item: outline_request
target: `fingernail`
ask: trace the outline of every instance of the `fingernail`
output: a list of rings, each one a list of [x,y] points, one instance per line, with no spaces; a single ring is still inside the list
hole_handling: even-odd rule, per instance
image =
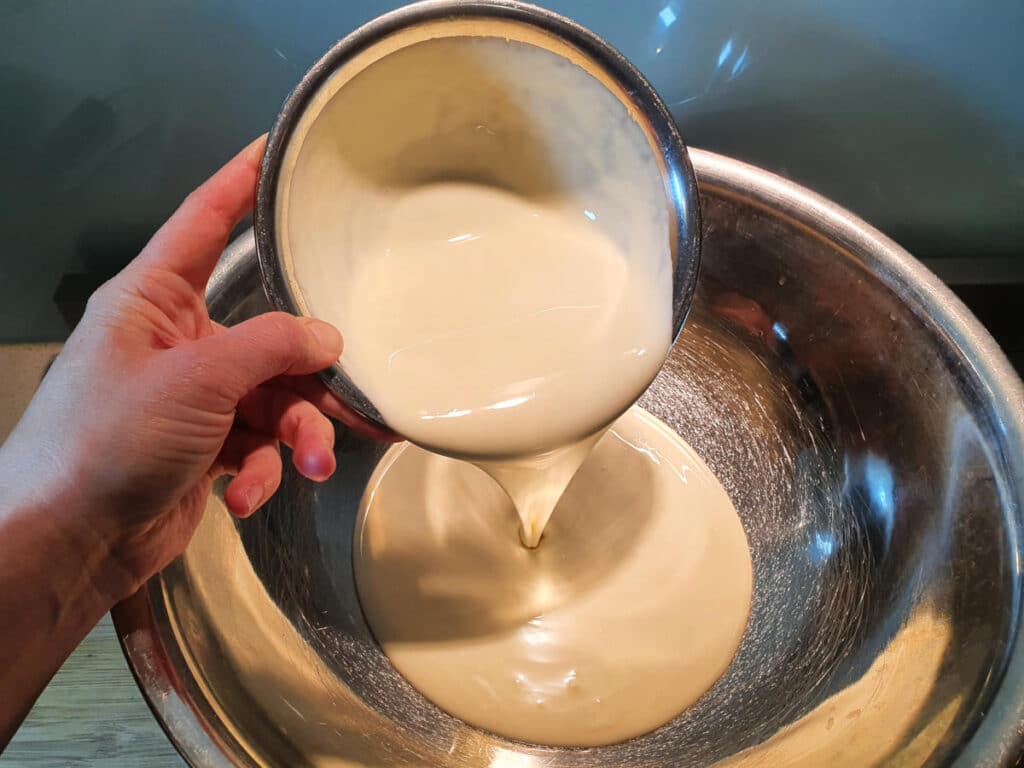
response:
[[[303,454],[300,460],[301,466],[298,467],[305,476],[316,481],[322,481],[328,479],[333,472],[334,468],[333,456],[325,452],[319,452],[315,453],[307,453]]]
[[[246,502],[247,512],[250,514],[256,510],[263,500],[264,490],[259,486],[252,486],[245,492],[244,497]]]
[[[340,356],[343,345],[343,340],[339,331],[331,325],[325,322],[313,319],[307,319],[306,324],[307,329],[314,337],[318,345],[325,350]]]

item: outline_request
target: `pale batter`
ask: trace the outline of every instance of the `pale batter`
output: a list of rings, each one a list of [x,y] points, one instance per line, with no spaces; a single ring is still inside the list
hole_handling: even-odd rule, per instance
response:
[[[634,406],[600,441],[563,495],[542,546],[531,551],[515,542],[516,515],[503,491],[473,465],[434,455],[408,444],[396,446],[383,458],[365,494],[355,544],[355,569],[360,600],[372,631],[398,670],[436,705],[472,724],[510,738],[548,745],[589,746],[616,742],[645,733],[667,722],[697,699],[727,668],[743,634],[751,602],[752,566],[744,530],[725,491],[697,455],[662,423]]]
[[[393,429],[424,448],[473,461],[499,481],[518,506],[523,543],[536,547],[555,503],[603,429],[627,409],[655,377],[672,342],[672,224],[658,153],[636,120],[602,81],[565,56],[500,38],[431,39],[391,53],[352,77],[343,68],[300,126],[285,166],[290,169],[278,198],[282,245],[300,307],[342,329],[347,344],[340,365]]]
[[[507,490],[520,513],[524,543],[535,547],[553,507],[596,440],[595,434],[628,407],[656,374],[669,344],[671,317],[657,274],[631,262],[583,213],[523,199],[499,189],[464,183],[439,183],[413,189],[395,201],[382,225],[363,248],[375,258],[361,260],[342,292],[348,311],[346,366],[397,432],[420,445],[475,460]]]

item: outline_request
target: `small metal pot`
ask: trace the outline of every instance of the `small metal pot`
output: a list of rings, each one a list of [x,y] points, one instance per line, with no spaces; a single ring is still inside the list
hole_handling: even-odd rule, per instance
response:
[[[343,153],[352,176],[382,175],[373,182],[384,188],[407,180],[392,178],[390,169],[399,168],[403,174],[425,173],[422,163],[448,151],[428,173],[505,186],[520,166],[506,158],[508,137],[495,138],[492,159],[465,168],[466,157],[479,150],[472,142],[445,144],[443,134],[423,136],[415,129],[372,162],[367,159],[382,136],[373,132],[374,122],[417,125],[427,119],[411,106],[395,116],[382,110],[372,89],[358,90],[366,96],[345,112],[369,123],[351,143],[340,142],[329,132],[315,129],[347,87],[381,63],[424,46],[488,39],[499,42],[526,66],[528,52],[539,49],[551,54],[551,60],[572,63],[611,92],[646,138],[656,164],[668,216],[663,240],[671,255],[673,267],[673,339],[679,333],[689,309],[698,274],[700,229],[695,178],[683,143],[668,110],[647,81],[618,51],[588,30],[550,11],[510,0],[475,0],[464,2],[430,0],[405,7],[374,20],[340,41],[311,68],[284,104],[269,137],[259,177],[255,214],[255,233],[258,256],[267,296],[273,308],[301,315],[311,314],[295,278],[291,252],[294,237],[289,230],[298,158],[314,135],[331,146],[316,145],[315,155]],[[450,58],[461,52],[466,59],[458,66],[431,75],[432,80],[452,77],[451,87],[437,87],[429,97],[447,105],[453,100],[477,110],[466,123],[487,130],[497,111],[507,114],[520,110],[515,97],[536,88],[537,71],[525,79],[514,70],[498,73],[464,47],[445,51]],[[378,409],[344,370],[344,359],[323,375],[327,384],[357,413],[375,426],[388,428]],[[548,132],[564,130],[555,119],[561,106],[556,93],[545,116],[553,118],[532,133],[530,158],[544,151]],[[585,125],[578,121],[570,127],[599,146],[615,128],[600,124]],[[460,92],[455,77],[465,77],[465,69],[479,69],[479,82],[471,81],[478,103]],[[594,188],[614,186],[615,176],[607,169],[593,179]],[[403,72],[423,68],[416,60],[380,87],[399,87]],[[357,216],[345,206],[338,206],[337,216]]]

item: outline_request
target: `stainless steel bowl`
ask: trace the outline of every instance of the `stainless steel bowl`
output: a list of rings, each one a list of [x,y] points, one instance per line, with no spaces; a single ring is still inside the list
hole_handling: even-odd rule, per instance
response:
[[[126,655],[158,718],[188,761],[194,766],[488,766],[495,768],[722,766],[1012,765],[1024,744],[1024,653],[1019,632],[1021,531],[1024,494],[1024,396],[1020,382],[992,340],[945,287],[900,248],[844,210],[786,180],[723,157],[693,150],[703,205],[704,270],[689,322],[643,404],[693,444],[724,483],[741,514],[753,552],[756,592],[747,632],[731,668],[701,700],[662,729],[627,743],[587,750],[550,749],[510,742],[468,726],[431,706],[393,670],[367,630],[353,586],[351,537],[360,495],[384,447],[338,428],[338,475],[320,487],[287,471],[281,490],[264,513],[234,522],[215,499],[187,552],[114,613]],[[214,316],[229,324],[266,309],[250,234],[228,248],[207,296]]]

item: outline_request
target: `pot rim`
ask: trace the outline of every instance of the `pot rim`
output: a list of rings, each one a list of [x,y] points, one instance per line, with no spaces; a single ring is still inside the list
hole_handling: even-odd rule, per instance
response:
[[[700,216],[696,179],[685,145],[670,111],[649,82],[624,55],[595,33],[557,13],[515,0],[424,0],[379,16],[336,43],[312,66],[285,101],[270,132],[258,177],[254,222],[257,255],[267,299],[276,310],[302,315],[293,293],[279,248],[276,211],[277,191],[288,146],[306,110],[318,92],[345,63],[386,38],[405,29],[430,22],[476,18],[525,24],[562,39],[599,67],[627,94],[631,105],[644,117],[649,138],[657,142],[659,159],[665,166],[663,171],[667,203],[671,204],[674,234],[670,242],[673,260],[673,323],[671,333],[673,343],[684,325],[696,286],[700,259]],[[327,386],[360,417],[378,430],[391,431],[381,414],[356,384],[335,364],[320,375]]]

